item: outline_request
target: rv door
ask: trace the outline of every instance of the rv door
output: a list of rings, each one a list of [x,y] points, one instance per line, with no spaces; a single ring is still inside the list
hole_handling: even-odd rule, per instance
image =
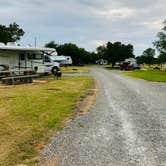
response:
[[[22,54],[19,54],[19,58],[18,67],[19,69],[28,67],[26,65],[26,55],[24,53],[20,53]]]

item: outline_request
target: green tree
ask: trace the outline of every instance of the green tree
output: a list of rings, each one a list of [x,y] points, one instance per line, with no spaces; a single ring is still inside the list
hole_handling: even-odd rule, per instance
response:
[[[97,48],[97,52],[101,58],[102,57],[104,59],[108,60],[108,62],[112,63],[112,67],[114,67],[115,63],[119,61],[123,61],[127,58],[132,57],[134,57],[133,50],[133,46],[130,44],[126,45],[121,43],[122,42],[117,42],[113,43],[110,42],[106,43],[106,45],[100,46]]]
[[[3,25],[0,25],[0,42],[2,42],[6,44],[7,42],[12,41],[12,36],[10,32],[6,30],[8,29]]]
[[[45,44],[45,47],[52,48],[58,49],[57,48],[58,46],[59,45],[54,42],[56,41],[50,41],[49,43]]]
[[[96,49],[98,56],[99,59],[105,59],[106,57],[105,58],[106,49],[106,45],[100,45],[102,46],[98,46]]]
[[[160,63],[166,62],[166,57],[165,59],[166,53],[166,20],[164,20],[163,25],[164,23],[164,28],[163,26],[162,31],[157,34],[158,40],[154,42],[154,44],[157,49],[160,53],[159,58]]]
[[[136,60],[137,58],[137,63],[140,64],[150,64],[148,65],[153,64],[156,62],[157,62],[157,61],[154,56],[155,56],[155,49],[149,48],[145,50],[144,50],[142,55],[137,57]]]
[[[2,42],[6,44],[8,42],[15,42],[21,39],[21,38],[24,34],[26,32],[22,31],[24,30],[20,28],[19,25],[14,22],[14,23],[8,25],[10,26],[0,25],[0,42]]]
[[[150,48],[146,49],[144,52],[143,50],[143,55],[147,57],[154,57],[155,55],[155,49]]]
[[[163,53],[159,55],[158,60],[160,63],[166,62],[166,53]]]
[[[155,49],[149,48],[144,51],[143,52],[143,56],[145,60],[145,63],[151,65],[149,64],[153,64],[154,63]]]

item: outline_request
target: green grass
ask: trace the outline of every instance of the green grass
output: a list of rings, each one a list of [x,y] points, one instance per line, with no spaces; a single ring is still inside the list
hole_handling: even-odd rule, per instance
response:
[[[21,164],[33,165],[38,162],[38,154],[43,146],[48,140],[51,135],[56,131],[63,129],[65,123],[65,119],[70,118],[72,115],[75,105],[79,98],[84,92],[88,88],[92,85],[93,81],[92,77],[63,77],[63,79],[58,81],[56,80],[49,79],[47,83],[38,83],[23,85],[18,85],[14,87],[0,87],[0,165],[7,166]]]
[[[143,79],[145,80],[157,82],[166,82],[166,72],[152,70],[148,70],[146,71],[140,71],[124,72],[124,74],[125,74],[129,76],[130,76]]]
[[[88,73],[89,71],[86,67],[74,66],[69,66],[65,67],[61,67],[62,74],[63,73]],[[73,69],[74,69],[74,70],[73,71]]]

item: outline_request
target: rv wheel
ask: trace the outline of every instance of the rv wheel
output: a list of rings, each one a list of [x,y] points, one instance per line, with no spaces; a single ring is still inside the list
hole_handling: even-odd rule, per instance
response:
[[[38,70],[38,66],[35,66],[34,69],[35,72],[39,71]]]
[[[51,71],[52,73],[52,74],[56,75],[56,74],[59,70],[59,68],[55,66],[54,66]]]

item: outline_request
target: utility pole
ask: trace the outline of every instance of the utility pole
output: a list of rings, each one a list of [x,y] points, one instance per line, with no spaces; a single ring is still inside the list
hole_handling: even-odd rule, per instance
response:
[[[35,48],[37,44],[37,38],[36,37],[34,38],[35,44]]]

